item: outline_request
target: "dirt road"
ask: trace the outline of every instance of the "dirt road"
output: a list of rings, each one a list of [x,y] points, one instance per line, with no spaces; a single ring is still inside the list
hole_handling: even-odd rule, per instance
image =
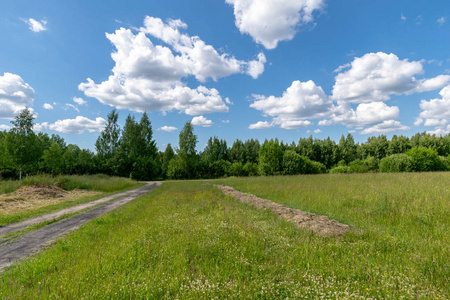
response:
[[[0,271],[4,268],[40,249],[45,245],[53,241],[58,237],[70,231],[78,228],[83,224],[135,199],[140,196],[160,186],[163,183],[157,182],[153,182],[141,187],[107,197],[88,203],[80,205],[57,212],[3,227],[0,228],[0,236],[46,221],[54,219],[69,213],[77,212],[81,210],[101,203],[108,202],[91,210],[43,227],[38,230],[29,233],[11,242],[0,245]]]

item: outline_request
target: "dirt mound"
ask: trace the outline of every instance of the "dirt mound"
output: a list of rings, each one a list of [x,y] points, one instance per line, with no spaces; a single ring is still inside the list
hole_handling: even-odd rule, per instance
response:
[[[243,202],[254,206],[259,209],[270,209],[279,217],[295,224],[298,228],[302,228],[310,230],[322,236],[331,237],[338,237],[352,230],[351,226],[340,223],[335,220],[331,220],[326,216],[321,216],[296,209],[291,208],[287,206],[276,203],[266,199],[263,199],[251,194],[245,194],[236,190],[232,187],[221,185],[213,185],[218,188],[225,194],[233,197]]]
[[[55,198],[61,198],[65,196],[68,192],[58,187],[50,185],[45,185],[39,184],[37,185],[31,185],[23,186],[16,190],[14,194],[18,197],[27,199],[32,198],[36,200],[42,199]]]
[[[47,206],[76,200],[88,196],[99,194],[99,192],[88,191],[80,190],[66,191],[55,186],[38,184],[36,185],[23,186],[14,192],[0,195],[0,214],[17,214]]]

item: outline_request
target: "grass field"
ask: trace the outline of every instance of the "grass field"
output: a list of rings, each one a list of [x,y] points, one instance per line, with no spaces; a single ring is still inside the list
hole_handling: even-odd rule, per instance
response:
[[[212,186],[205,186],[198,182],[179,182],[169,183],[99,219],[94,220],[44,252],[11,267],[0,275],[0,299],[159,299],[224,299],[321,299],[445,299],[450,297],[449,232],[449,196],[450,176],[446,173],[424,173],[420,174],[380,174],[242,178],[232,178],[218,181],[249,193],[297,208],[326,215],[363,230],[362,234],[351,233],[340,238],[325,238],[297,229],[294,225],[278,219],[271,212],[257,210],[228,197]]]
[[[100,194],[86,196],[75,200],[65,201],[50,205],[46,205],[35,210],[21,209],[23,210],[8,211],[0,210],[0,226],[49,213],[97,199],[106,196],[111,193],[122,191],[143,185],[137,182],[126,178],[110,177],[103,175],[94,175],[88,176],[70,175],[58,176],[54,177],[47,175],[29,176],[21,181],[0,181],[0,195],[4,195],[15,191],[22,186],[39,185],[56,186],[64,190],[69,191],[77,189],[82,190],[99,192]],[[25,201],[28,199],[19,199],[19,201]],[[2,203],[0,198],[0,208],[2,207]]]

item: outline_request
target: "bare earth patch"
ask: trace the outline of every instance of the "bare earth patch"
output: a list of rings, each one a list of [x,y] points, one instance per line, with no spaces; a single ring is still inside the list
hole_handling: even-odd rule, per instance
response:
[[[335,220],[330,219],[326,216],[321,216],[303,211],[298,209],[294,209],[287,206],[276,203],[266,199],[263,199],[251,194],[245,194],[236,190],[232,187],[221,185],[213,185],[218,188],[225,194],[233,197],[241,201],[241,202],[249,204],[259,209],[270,209],[279,217],[295,224],[299,228],[306,229],[322,236],[331,237],[338,237],[352,230],[352,227],[348,225],[340,223]]]
[[[12,214],[22,213],[48,206],[71,201],[77,200],[83,197],[100,194],[100,192],[80,190],[66,191],[55,186],[45,185],[31,185],[29,186],[23,186],[14,192],[7,194],[0,195],[0,213],[5,215]]]

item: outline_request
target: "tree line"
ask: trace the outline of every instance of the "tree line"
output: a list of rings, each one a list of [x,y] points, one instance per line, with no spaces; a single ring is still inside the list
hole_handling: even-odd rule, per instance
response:
[[[23,175],[30,175],[39,173],[60,174],[91,174],[100,173],[116,176],[129,177],[137,180],[215,178],[227,176],[292,175],[296,174],[388,172],[437,171],[450,171],[450,135],[437,136],[419,132],[410,138],[394,135],[390,140],[384,135],[369,137],[365,143],[356,143],[351,134],[343,135],[337,143],[331,139],[300,138],[298,143],[287,144],[277,139],[266,140],[261,143],[256,139],[242,141],[238,139],[229,147],[226,141],[217,137],[211,137],[203,151],[196,151],[198,140],[191,123],[187,121],[180,133],[178,147],[168,144],[164,152],[158,151],[148,115],[145,112],[139,121],[129,114],[122,129],[118,124],[118,113],[115,109],[108,114],[107,124],[95,143],[96,153],[73,144],[67,145],[63,138],[56,134],[36,133],[32,130],[34,117],[28,109],[24,109],[11,121],[12,127],[9,131],[0,131],[0,178],[16,178],[21,179]]]

